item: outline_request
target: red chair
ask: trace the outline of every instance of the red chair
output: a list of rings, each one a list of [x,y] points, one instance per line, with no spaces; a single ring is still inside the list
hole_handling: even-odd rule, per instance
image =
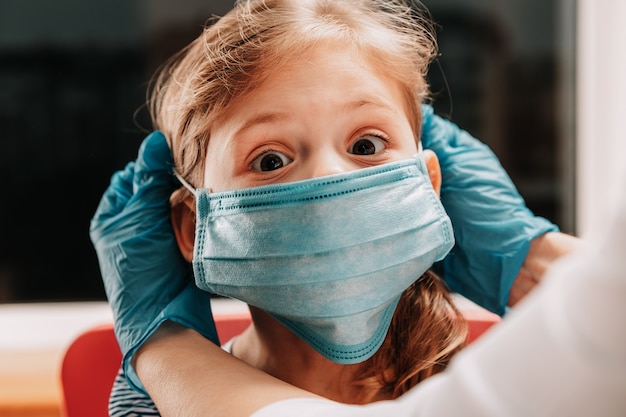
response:
[[[108,417],[108,400],[110,391],[121,362],[121,353],[115,337],[112,324],[106,324],[89,329],[77,337],[70,345],[66,351],[61,365],[61,382],[63,394],[63,412],[66,417],[90,416],[95,417]]]
[[[61,372],[61,382],[63,394],[63,412],[65,417],[108,417],[108,402],[110,391],[121,362],[121,353],[115,337],[112,324],[106,324],[89,329],[77,337],[70,345],[65,353],[62,363]],[[229,315],[221,315],[215,317],[218,334],[221,341],[226,341],[239,334],[247,327],[250,321],[249,313]],[[469,323],[468,343],[471,343],[489,328],[500,320],[499,316],[485,311],[477,311],[471,310],[463,312]]]
[[[497,315],[486,310],[461,310],[468,323],[468,332],[467,343],[470,344],[485,332],[493,325],[497,323],[502,319]]]

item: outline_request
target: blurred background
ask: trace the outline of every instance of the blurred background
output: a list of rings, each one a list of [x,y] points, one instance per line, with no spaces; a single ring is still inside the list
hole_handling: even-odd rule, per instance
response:
[[[134,158],[138,147],[150,126],[144,106],[146,83],[158,65],[198,35],[208,16],[224,14],[232,5],[232,0],[120,0],[96,1],[74,0],[0,0],[0,174],[3,184],[0,212],[0,303],[105,300],[95,253],[88,236],[89,221],[112,174]],[[564,232],[575,233],[574,117],[575,111],[575,0],[423,0],[437,25],[441,55],[429,74],[437,111],[488,144],[497,154],[532,210],[558,224]]]

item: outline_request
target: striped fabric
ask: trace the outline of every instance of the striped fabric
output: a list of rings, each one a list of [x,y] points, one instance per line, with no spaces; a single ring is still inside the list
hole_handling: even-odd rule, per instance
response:
[[[160,416],[159,412],[155,405],[149,396],[143,394],[131,388],[126,379],[122,368],[120,368],[114,382],[109,400],[109,417],[132,417],[155,416]]]

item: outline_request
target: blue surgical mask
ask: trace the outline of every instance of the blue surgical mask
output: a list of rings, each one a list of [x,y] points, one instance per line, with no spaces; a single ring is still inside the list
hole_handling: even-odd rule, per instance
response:
[[[207,291],[241,300],[266,311],[324,356],[337,363],[349,364],[361,362],[372,356],[383,342],[401,294],[435,262],[442,259],[454,245],[451,223],[432,187],[421,152],[414,159],[391,163],[330,176],[212,194],[205,188],[196,190],[196,231],[193,264],[197,286]]]

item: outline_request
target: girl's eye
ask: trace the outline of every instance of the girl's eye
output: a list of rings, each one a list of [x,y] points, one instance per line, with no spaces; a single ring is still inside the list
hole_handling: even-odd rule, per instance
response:
[[[349,153],[357,155],[372,155],[377,153],[385,149],[385,142],[383,139],[373,136],[368,136],[364,137],[360,137],[352,144],[348,150]]]
[[[279,169],[287,165],[293,161],[283,154],[278,152],[273,151],[269,151],[261,155],[253,160],[251,167],[253,170],[260,171],[271,171]]]

